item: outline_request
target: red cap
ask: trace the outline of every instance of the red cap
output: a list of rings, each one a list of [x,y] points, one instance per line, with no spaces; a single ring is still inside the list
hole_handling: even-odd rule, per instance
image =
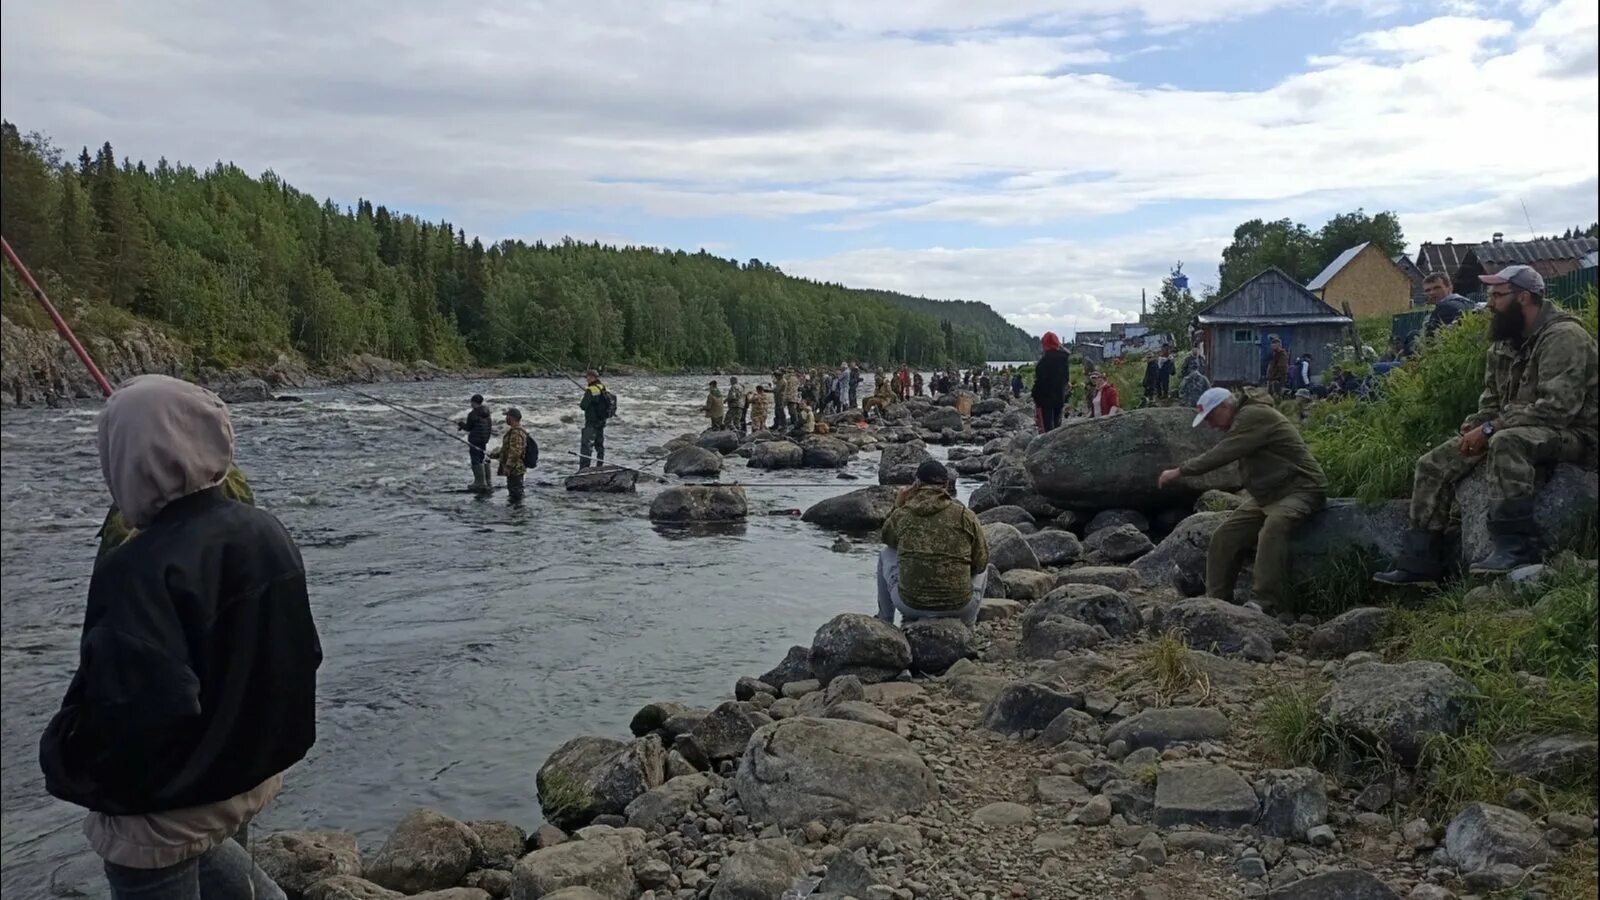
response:
[[[1061,349],[1061,342],[1058,336],[1053,332],[1047,331],[1042,337],[1042,349],[1046,351]]]

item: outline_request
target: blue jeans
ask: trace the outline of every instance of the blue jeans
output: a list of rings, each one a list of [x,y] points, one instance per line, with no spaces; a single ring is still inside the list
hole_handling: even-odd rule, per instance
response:
[[[899,593],[898,551],[885,546],[880,551],[877,576],[879,619],[894,625],[896,611],[900,614],[902,623],[935,618],[959,618],[968,628],[975,626],[987,579],[987,571],[979,573],[972,578],[972,600],[965,606],[956,610],[938,611],[920,610],[907,606],[902,600]]]
[[[235,840],[229,839],[199,857],[160,869],[137,869],[106,862],[104,867],[114,900],[286,900],[286,895],[263,870],[256,866],[249,852]]]

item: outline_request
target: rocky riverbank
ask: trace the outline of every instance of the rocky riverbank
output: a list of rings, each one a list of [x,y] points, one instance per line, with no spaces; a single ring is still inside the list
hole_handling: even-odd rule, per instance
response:
[[[530,833],[523,823],[456,820],[471,810],[415,810],[375,849],[337,831],[254,834],[256,859],[292,897],[328,900],[428,897],[432,900],[801,900],[978,900],[1066,898],[1352,900],[1510,896],[1559,900],[1593,884],[1595,733],[1521,732],[1485,749],[1496,778],[1453,782],[1435,748],[1467,738],[1475,719],[1495,711],[1473,668],[1412,656],[1420,629],[1405,637],[1400,621],[1423,613],[1367,604],[1322,618],[1196,595],[1208,532],[1236,498],[1228,472],[1165,497],[1139,493],[1182,442],[1215,440],[1158,409],[1125,416],[1117,448],[1096,448],[1110,430],[1104,423],[1074,422],[1069,439],[1027,435],[1024,410],[1001,403],[969,417],[923,401],[894,406],[886,426],[848,431],[850,415],[839,417],[837,441],[882,452],[879,484],[808,509],[807,521],[858,533],[878,526],[929,442],[950,442],[953,464],[988,474],[974,499],[992,546],[989,592],[974,630],[946,620],[896,627],[854,611],[837,615],[768,671],[738,679],[727,698],[707,709],[664,700],[642,706],[625,735],[572,737],[531,773],[546,821]],[[1593,588],[1593,563],[1569,560],[1480,586],[1471,629],[1544,621],[1555,634],[1573,585]],[[1296,559],[1307,568],[1351,545],[1382,553],[1390,512],[1337,503],[1296,535]],[[767,448],[781,439],[697,436],[676,448],[749,461],[824,459],[813,447]],[[1506,674],[1529,705],[1561,701],[1531,653]],[[838,603],[839,609],[871,610],[872,585]],[[1593,475],[1565,473],[1581,490]],[[1115,465],[1092,454],[1119,451]]]
[[[189,379],[218,392],[228,402],[269,401],[282,394],[332,383],[367,383],[424,380],[455,374],[422,360],[404,363],[369,355],[357,355],[326,366],[312,367],[297,357],[282,353],[273,362],[223,369],[201,364],[190,349],[156,328],[141,324],[124,330],[118,336],[80,335],[86,349],[112,385],[138,374],[163,374]],[[67,344],[54,330],[35,330],[0,316],[0,406],[58,405],[101,400],[101,391]]]

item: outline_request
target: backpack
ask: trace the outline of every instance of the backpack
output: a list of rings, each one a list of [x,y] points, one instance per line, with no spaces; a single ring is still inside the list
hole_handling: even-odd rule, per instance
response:
[[[603,389],[599,395],[599,399],[601,404],[601,416],[604,420],[614,418],[617,412],[618,402],[616,396],[607,389]]]
[[[534,469],[538,466],[539,452],[539,448],[537,443],[531,434],[526,435],[523,457],[524,466],[528,469]]]

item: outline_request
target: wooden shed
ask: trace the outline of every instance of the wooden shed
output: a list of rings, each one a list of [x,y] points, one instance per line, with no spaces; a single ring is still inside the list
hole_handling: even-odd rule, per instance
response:
[[[1263,271],[1200,311],[1197,317],[1211,371],[1207,373],[1214,383],[1229,386],[1264,383],[1271,336],[1277,335],[1294,360],[1311,353],[1313,375],[1322,373],[1330,364],[1332,349],[1342,342],[1353,320],[1334,309],[1282,270],[1275,267]]]
[[[1307,288],[1331,306],[1340,309],[1347,307],[1357,316],[1390,315],[1406,311],[1410,306],[1413,286],[1411,278],[1382,248],[1371,242],[1365,242],[1344,251],[1307,284]]]

